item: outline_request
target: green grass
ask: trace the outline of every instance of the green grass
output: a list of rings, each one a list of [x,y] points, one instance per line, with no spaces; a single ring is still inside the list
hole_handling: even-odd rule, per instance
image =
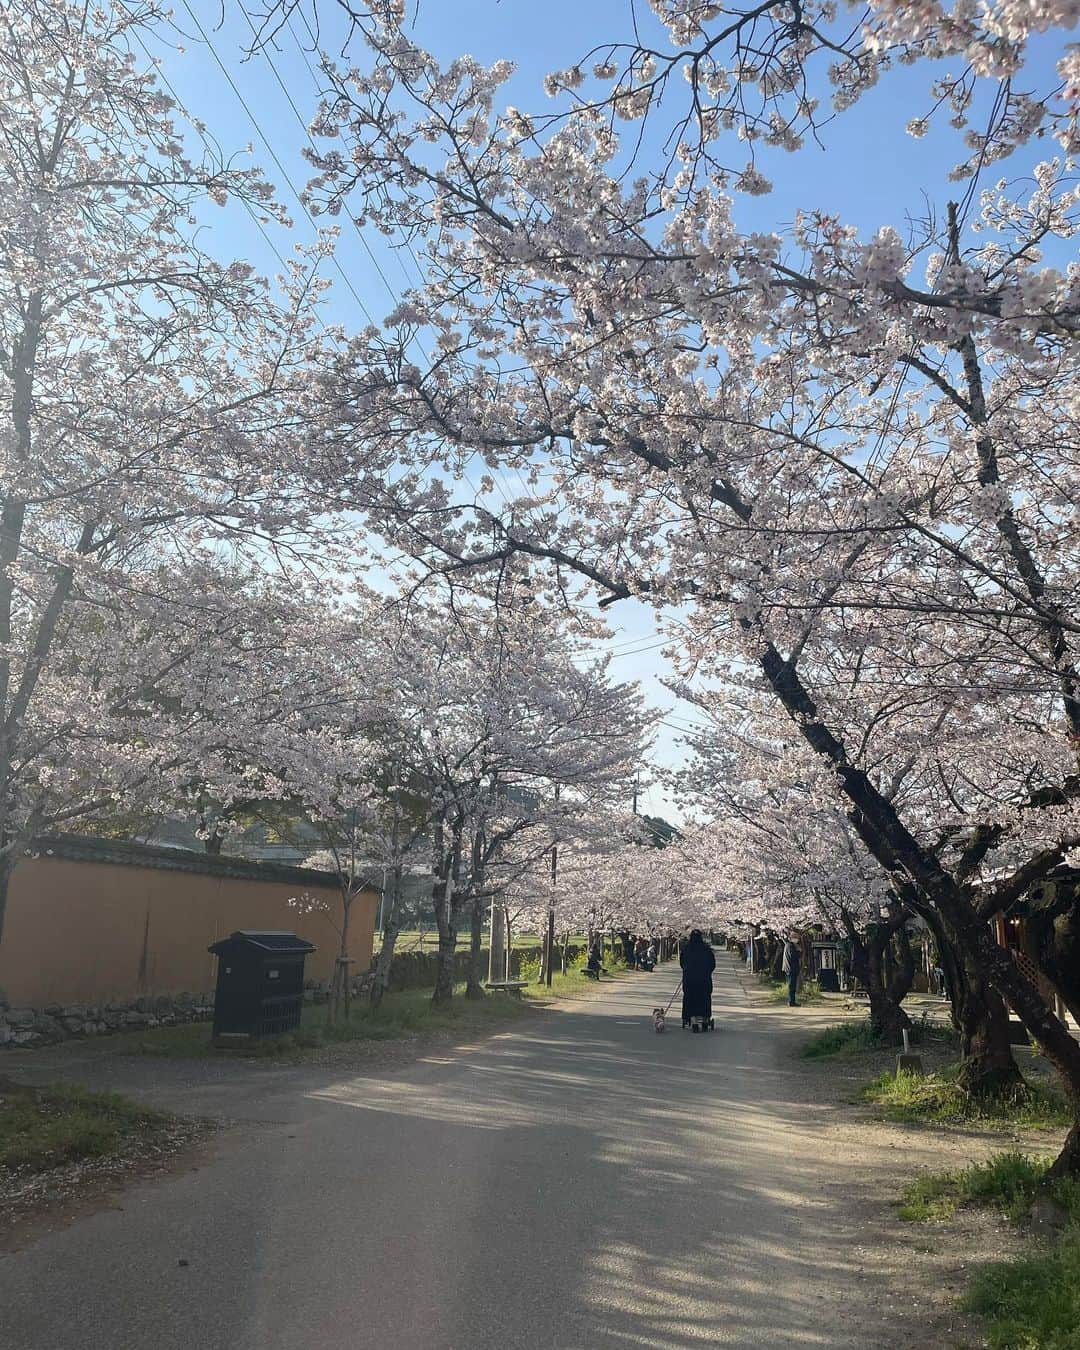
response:
[[[432,1032],[453,1031],[465,1034],[480,1033],[524,1014],[525,1004],[503,993],[490,993],[481,1000],[466,1000],[462,984],[449,1004],[438,1009],[431,1004],[431,990],[409,990],[388,994],[377,1008],[365,1001],[352,1003],[349,1020],[328,1021],[326,1005],[305,1005],[299,1030],[279,1036],[255,1039],[235,1053],[256,1058],[302,1057],[304,1053],[342,1042],[400,1040]],[[211,1044],[211,1025],[204,1022],[157,1028],[112,1038],[111,1047],[115,1052],[169,1058],[205,1058],[220,1054]],[[581,987],[580,977],[555,977],[556,983],[563,978]]]
[[[1044,1183],[1051,1160],[1013,1152],[996,1155],[984,1163],[972,1165],[962,1170],[919,1177],[904,1189],[898,1208],[898,1215],[905,1220],[921,1222],[947,1218],[966,1205],[976,1205],[995,1208],[1019,1223],[1025,1218]],[[1053,1196],[1068,1207],[1073,1200],[1074,1183],[1059,1183]]]
[[[1050,1199],[1058,1209],[1063,1227],[1060,1237],[1039,1245],[1028,1255],[1017,1260],[992,1263],[977,1271],[962,1306],[986,1319],[986,1343],[994,1350],[1080,1350],[1080,1178],[1046,1180],[1051,1160],[1010,1151],[959,1171],[921,1177],[906,1186],[897,1210],[901,1218],[918,1222],[947,1219],[966,1206],[991,1207],[1019,1224],[1029,1218],[1033,1202],[1041,1196]]]
[[[828,1027],[804,1043],[799,1051],[803,1058],[815,1059],[840,1054],[852,1054],[881,1048],[881,1042],[868,1021],[842,1023]]]
[[[128,1137],[159,1129],[173,1119],[169,1115],[141,1106],[117,1094],[91,1091],[78,1087],[59,1085],[35,1088],[5,1082],[0,1085],[0,1168],[40,1171],[83,1158],[107,1156],[116,1152]]]
[[[800,1050],[801,1057],[812,1059],[826,1058],[835,1055],[852,1055],[867,1052],[879,1052],[892,1048],[884,1045],[867,1018],[858,1022],[850,1021],[827,1027],[804,1043]],[[914,1022],[911,1031],[911,1044],[916,1045],[936,1044],[942,1047],[957,1044],[956,1034],[951,1028],[934,1024],[927,1020]]]
[[[1057,1205],[1064,1226],[1060,1236],[1048,1243],[1041,1243],[1019,1260],[992,1263],[977,1271],[962,1306],[986,1319],[986,1343],[994,1350],[1080,1350],[1080,1179],[1045,1180],[1051,1160],[1010,1152],[956,1172],[921,1177],[905,1188],[897,1213],[912,1222],[945,1219],[967,1206],[992,1207],[1017,1223],[1028,1219],[1034,1200],[1045,1195]]]
[[[989,1265],[977,1273],[964,1303],[965,1308],[987,1319],[987,1344],[994,1350],[1080,1350],[1080,1223],[1071,1225],[1056,1245],[1018,1261]]]
[[[903,1072],[885,1072],[862,1089],[859,1099],[874,1104],[886,1118],[905,1123],[941,1123],[974,1122],[1000,1128],[1049,1129],[1067,1126],[1073,1119],[1062,1097],[1042,1085],[1030,1085],[1026,1092],[988,1100],[974,1099],[963,1090],[958,1080],[959,1063],[924,1076]]]
[[[302,1057],[307,1053],[340,1042],[399,1040],[439,1031],[481,1034],[524,1015],[530,1002],[579,993],[590,986],[577,967],[564,974],[554,973],[552,987],[530,983],[521,1001],[504,993],[489,993],[481,1000],[466,1000],[463,984],[455,987],[455,996],[448,1005],[435,1009],[428,988],[388,993],[377,1009],[365,1001],[353,1003],[348,1021],[328,1022],[326,1005],[305,1005],[298,1031],[252,1041],[236,1054],[254,1058]],[[211,1023],[199,1022],[111,1036],[108,1047],[114,1053],[185,1059],[215,1057],[221,1053],[211,1043]]]

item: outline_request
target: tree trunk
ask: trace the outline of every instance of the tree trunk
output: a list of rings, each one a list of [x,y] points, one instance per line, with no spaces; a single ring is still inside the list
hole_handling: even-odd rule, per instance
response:
[[[343,895],[343,911],[338,952],[331,981],[327,1010],[327,1020],[334,1023],[343,1009],[347,1021],[350,1011],[350,982],[348,948],[351,899]]]
[[[9,852],[0,857],[0,941],[2,941],[3,931],[11,879],[15,865],[13,853]]]
[[[978,1099],[989,1099],[1023,1092],[1025,1084],[1010,1043],[1008,1011],[1001,997],[989,984],[976,963],[965,958],[951,932],[938,913],[932,910],[926,916],[935,938],[951,1007],[952,1022],[960,1040],[961,1062],[960,1081],[969,1094]]]
[[[376,959],[370,999],[374,1006],[379,1006],[389,986],[397,938],[401,930],[402,919],[401,904],[403,869],[400,857],[396,857],[390,875],[390,901],[388,911],[384,906],[382,941],[379,953]]]
[[[438,1005],[451,1001],[453,994],[457,937],[456,927],[451,923],[444,931],[440,930],[438,944],[436,981],[431,1003]]]
[[[478,890],[473,895],[470,910],[470,951],[467,975],[466,997],[475,1000],[484,998],[482,961],[483,921],[486,907],[482,892]]]
[[[886,953],[892,937],[891,933],[885,934],[879,931],[874,933],[862,946],[865,956],[862,964],[870,1002],[870,1019],[872,1030],[885,1045],[901,1045],[903,1030],[912,1028],[910,1018],[891,993],[890,985],[886,978]]]
[[[1026,1086],[1010,1044],[1008,1010],[1000,995],[989,985],[975,962],[961,950],[958,961],[956,1002],[962,1061],[960,1081],[965,1090],[975,1098],[986,1099],[1023,1093]]]
[[[469,881],[471,893],[469,903],[470,935],[470,946],[466,985],[466,998],[474,1000],[484,999],[482,959],[483,925],[485,909],[485,881],[487,850],[487,841],[483,826],[473,832]]]
[[[906,925],[900,927],[894,935],[888,951],[891,956],[887,989],[890,999],[899,1006],[910,991],[915,975],[915,960]]]
[[[450,848],[446,852],[436,876],[434,888],[434,906],[438,932],[437,973],[432,999],[433,1005],[448,1003],[453,997],[459,904],[456,894],[456,884],[460,874],[460,857],[462,824],[459,820],[455,827]],[[441,838],[436,847],[440,850]]]
[[[1072,1126],[1061,1150],[1047,1174],[1049,1179],[1056,1179],[1062,1177],[1080,1177],[1080,1121],[1076,1121]]]
[[[852,973],[866,985],[869,998],[871,1027],[877,1037],[887,1045],[901,1045],[903,1031],[911,1029],[911,1021],[894,992],[903,986],[903,977],[898,978],[894,968],[890,978],[886,978],[887,953],[896,933],[902,929],[907,917],[888,920],[870,926],[865,936],[859,932],[854,920],[846,911],[841,911],[841,917],[852,947]],[[910,944],[906,952],[910,960]]]

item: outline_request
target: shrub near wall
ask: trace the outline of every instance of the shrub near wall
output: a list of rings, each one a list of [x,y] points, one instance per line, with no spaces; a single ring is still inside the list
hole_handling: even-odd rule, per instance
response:
[[[389,986],[391,990],[435,988],[438,954],[434,952],[412,951],[395,954],[391,967]],[[522,967],[536,966],[542,958],[542,947],[514,948],[510,958],[510,978],[521,978]],[[459,950],[455,955],[455,979],[460,982],[467,978],[469,953]],[[584,944],[571,944],[567,949],[567,962],[572,966],[585,951]]]

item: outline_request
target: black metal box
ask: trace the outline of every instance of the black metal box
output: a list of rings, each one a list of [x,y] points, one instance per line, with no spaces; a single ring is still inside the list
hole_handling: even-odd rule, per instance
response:
[[[218,958],[213,1027],[213,1036],[263,1036],[280,1034],[299,1027],[303,1004],[304,966],[306,956],[316,950],[312,944],[292,932],[283,931],[238,930],[207,949]]]

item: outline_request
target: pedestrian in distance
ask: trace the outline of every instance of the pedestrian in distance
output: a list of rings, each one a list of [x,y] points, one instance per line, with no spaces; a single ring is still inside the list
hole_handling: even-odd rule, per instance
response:
[[[646,937],[642,936],[637,939],[635,946],[635,967],[639,970],[647,972],[651,971],[655,963],[649,959],[649,943]]]
[[[696,1033],[713,1027],[711,1006],[712,976],[716,964],[714,950],[706,943],[700,930],[694,929],[679,956],[683,975],[682,1027],[690,1026],[691,1031]]]
[[[798,1006],[796,998],[801,964],[801,950],[796,935],[793,931],[788,936],[784,946],[782,969],[788,980],[788,1004],[793,1007]]]

